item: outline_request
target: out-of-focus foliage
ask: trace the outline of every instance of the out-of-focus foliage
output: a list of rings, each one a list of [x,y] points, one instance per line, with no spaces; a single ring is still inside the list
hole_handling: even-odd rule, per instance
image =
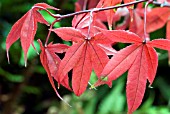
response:
[[[7,61],[5,47],[5,43],[6,37],[12,26],[16,21],[36,3],[41,2],[45,2],[62,10],[58,12],[52,12],[55,13],[66,14],[74,11],[74,4],[77,0],[38,0],[34,1],[14,0],[1,0],[0,3],[0,79],[0,114],[42,114],[126,114],[127,109],[125,93],[126,74],[117,80],[113,82],[113,86],[111,89],[105,85],[95,89],[91,90],[87,89],[87,90],[81,97],[77,97],[67,90],[61,87],[59,91],[65,100],[69,102],[72,107],[68,107],[65,103],[59,100],[55,94],[48,80],[47,75],[40,63],[39,57],[33,49],[30,49],[28,55],[28,66],[26,69],[24,66],[23,53],[21,50],[21,46],[19,42],[15,43],[10,49],[10,60],[11,64],[8,64]],[[170,72],[168,64],[168,55],[166,51],[158,50],[159,54],[159,65],[157,75],[155,80],[152,86],[154,88],[147,88],[145,96],[143,101],[143,105],[133,114],[170,114]],[[49,28],[44,25],[38,24],[38,30],[36,34],[36,39],[41,38],[43,42],[48,33]],[[151,39],[159,37],[165,38],[165,26],[163,28],[151,33]],[[72,18],[67,18],[55,24],[55,28],[62,26],[71,26],[71,22]],[[51,34],[50,40],[55,42],[59,42],[64,43],[55,34]],[[43,16],[44,16],[50,24],[53,20],[47,13],[42,11]],[[93,84],[96,79],[92,77],[89,83]],[[39,52],[39,44],[35,41],[35,45]],[[124,44],[118,44],[117,48],[124,47]],[[70,42],[64,42],[68,44]],[[96,75],[93,72],[92,75]]]

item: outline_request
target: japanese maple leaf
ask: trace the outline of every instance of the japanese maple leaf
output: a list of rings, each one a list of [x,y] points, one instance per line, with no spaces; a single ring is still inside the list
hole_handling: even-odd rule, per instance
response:
[[[57,76],[59,83],[62,82],[65,77],[66,79],[66,74],[72,69],[73,69],[72,82],[72,86],[74,93],[78,96],[80,96],[85,90],[89,81],[92,70],[94,70],[97,76],[99,76],[107,62],[110,60],[104,50],[100,48],[99,44],[111,44],[112,42],[113,41],[109,40],[100,33],[97,34],[91,37],[89,37],[84,34],[79,30],[71,27],[63,27],[61,28],[51,30],[53,31],[60,37],[64,40],[73,42],[73,44],[67,51],[59,66],[59,67],[56,78]]]
[[[147,27],[147,32],[149,33],[161,28],[165,25],[169,18],[170,14],[170,8],[164,7],[160,8],[154,8],[149,12],[147,14],[147,25],[146,23]]]
[[[62,100],[63,100],[61,96],[59,94],[56,88],[54,83],[53,78],[57,81],[58,81],[57,78],[56,76],[55,78],[56,72],[57,74],[58,67],[61,61],[61,59],[55,54],[58,53],[62,53],[66,51],[66,50],[70,47],[64,44],[53,44],[51,43],[44,47],[42,44],[42,43],[39,39],[38,41],[40,45],[41,49],[40,59],[42,64],[46,71],[48,75],[49,80],[52,86],[58,97]],[[68,76],[64,76],[66,77],[62,80],[61,84],[68,89],[71,90],[71,88],[69,86],[68,79],[69,81]]]
[[[100,79],[96,82],[95,86],[98,86],[114,80],[121,76],[122,74],[128,70],[129,70],[128,74],[126,90],[127,95],[128,111],[130,114],[136,110],[140,105],[142,101],[145,91],[147,79],[149,80],[150,84],[150,86],[153,82],[155,77],[158,64],[158,57],[154,47],[166,50],[170,50],[170,40],[164,39],[157,39],[150,41],[148,41],[144,40],[134,33],[121,30],[115,30],[111,31],[103,30],[102,33],[111,40],[115,42],[129,43],[133,43],[133,44],[125,48],[120,50],[117,54],[113,56],[109,62],[108,62],[100,75]]]
[[[21,45],[24,52],[25,64],[26,67],[27,55],[27,53],[30,46],[32,44],[34,48],[33,40],[36,33],[37,27],[37,22],[39,22],[48,25],[48,23],[38,11],[39,10],[44,9],[48,9],[46,8],[57,10],[57,9],[44,3],[37,3],[20,19],[14,24],[9,33],[6,40],[6,47],[8,60],[9,62],[9,49],[13,43],[17,41],[20,37],[21,43]]]

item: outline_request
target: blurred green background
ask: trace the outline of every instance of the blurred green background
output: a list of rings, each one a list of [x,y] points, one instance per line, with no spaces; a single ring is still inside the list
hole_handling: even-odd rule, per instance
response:
[[[117,80],[113,82],[113,87],[111,88],[105,85],[97,88],[97,90],[87,90],[81,97],[77,97],[71,92],[64,88],[60,88],[59,92],[64,99],[73,107],[69,107],[58,98],[57,97],[50,84],[46,73],[40,62],[39,56],[35,52],[31,47],[28,54],[28,65],[25,69],[24,62],[23,53],[21,49],[20,41],[15,42],[10,49],[10,60],[11,64],[7,63],[5,44],[6,37],[12,26],[16,21],[20,18],[36,3],[40,2],[44,2],[61,9],[60,14],[65,14],[69,13],[74,12],[74,4],[77,0],[11,0],[0,0],[0,114],[126,114],[127,109],[125,87],[126,89],[126,80],[127,72],[121,77]],[[166,51],[158,50],[159,54],[159,65],[156,77],[151,89],[147,86],[145,95],[142,104],[138,110],[133,114],[170,114],[170,69],[168,65],[168,55]],[[48,27],[42,24],[38,24],[38,30],[36,34],[35,40],[35,46],[40,52],[39,45],[36,40],[41,38],[43,42],[47,35],[48,31]],[[158,30],[151,34],[151,38],[165,37],[165,27]],[[72,17],[65,19],[55,25],[55,27],[71,26]],[[51,41],[63,43],[67,43],[69,42],[64,42],[52,33],[50,39]],[[47,13],[42,11],[43,16],[50,22],[54,20]],[[94,72],[92,75],[90,82],[92,83],[96,80]],[[118,48],[124,47],[124,44],[117,44]]]

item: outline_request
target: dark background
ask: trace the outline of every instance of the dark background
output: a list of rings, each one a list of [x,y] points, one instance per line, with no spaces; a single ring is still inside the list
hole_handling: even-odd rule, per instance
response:
[[[110,88],[105,85],[97,88],[97,90],[87,90],[81,97],[77,97],[71,92],[64,88],[60,88],[59,92],[64,99],[69,102],[72,106],[71,108],[68,106],[57,97],[50,84],[46,73],[40,62],[39,56],[35,52],[31,47],[28,54],[28,65],[25,69],[24,64],[23,53],[21,49],[20,41],[15,42],[10,49],[10,64],[8,64],[6,55],[5,44],[6,37],[10,30],[13,24],[20,18],[36,3],[40,2],[44,2],[62,10],[58,12],[52,12],[55,13],[66,14],[74,12],[74,4],[77,0],[10,0],[1,0],[0,3],[0,114],[126,114],[127,109],[125,88],[126,84],[126,80],[127,72],[121,77],[117,80],[113,82],[113,86],[114,87]],[[143,102],[138,110],[133,114],[170,114],[170,69],[168,65],[168,55],[167,51],[157,50],[159,53],[159,65],[156,77],[151,89],[147,85],[146,91]],[[42,24],[38,24],[38,28],[35,39],[35,45],[39,51],[39,46],[36,40],[40,38],[43,42],[46,37],[48,33],[48,27]],[[151,34],[151,38],[164,38],[166,33],[165,26]],[[72,17],[65,19],[55,25],[55,27],[71,26]],[[63,43],[63,41],[57,37],[53,32],[50,38],[51,41]],[[47,13],[41,12],[50,23],[54,20]],[[91,83],[94,83],[95,78],[95,74],[92,73]],[[123,44],[119,44],[116,46],[120,47],[124,46]]]

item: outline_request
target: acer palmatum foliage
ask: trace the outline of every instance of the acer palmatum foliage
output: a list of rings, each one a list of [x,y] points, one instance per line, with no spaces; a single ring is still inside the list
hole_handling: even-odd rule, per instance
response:
[[[55,10],[57,10],[57,8],[55,8],[44,3],[38,3],[34,5],[34,7],[28,11],[25,15],[14,24],[12,28],[7,37],[6,41],[6,45],[8,61],[9,61],[9,57],[8,53],[9,49],[13,43],[17,41],[20,37],[21,43],[21,45],[24,52],[25,63],[25,67],[27,65],[26,60],[27,62],[27,53],[29,48],[32,43],[33,47],[34,47],[33,41],[36,33],[37,27],[37,23],[39,22],[44,24],[49,25],[48,23],[43,17],[38,10],[43,9],[47,9],[47,8]]]
[[[37,28],[37,22],[50,25],[49,33],[47,36],[45,44],[38,40],[41,50],[40,58],[42,65],[46,71],[51,84],[58,97],[63,100],[57,91],[54,82],[54,80],[58,82],[58,88],[62,85],[79,96],[86,90],[93,69],[98,79],[96,83],[92,85],[92,88],[105,84],[112,86],[112,82],[122,75],[124,72],[128,71],[126,90],[128,109],[129,114],[133,113],[140,105],[142,101],[145,92],[147,80],[152,84],[155,78],[158,64],[158,55],[154,48],[158,48],[170,51],[170,26],[169,17],[170,13],[169,2],[165,0],[157,2],[150,0],[141,0],[137,1],[133,0],[96,0],[88,2],[84,2],[83,0],[79,0],[75,5],[77,12],[65,15],[53,14],[47,9],[59,10],[57,8],[50,6],[45,3],[40,3],[36,4],[20,19],[14,24],[6,39],[7,56],[9,61],[9,49],[13,43],[17,41],[20,38],[22,48],[24,52],[25,64],[26,66],[27,55],[30,45],[34,46],[33,42]],[[149,33],[163,27],[167,23],[166,34],[167,39],[157,39],[149,40]],[[55,44],[51,43],[47,44],[50,37],[51,32],[55,32],[60,38],[66,41],[71,41],[73,45],[69,46],[63,44]],[[52,28],[54,24],[64,18],[71,17],[69,16],[74,16],[71,27]],[[44,10],[56,19],[51,25],[45,20],[39,10]],[[131,45],[117,51],[111,47],[118,42],[125,43],[131,43]],[[72,69],[72,85],[70,88],[68,74]],[[165,7],[158,7],[146,8],[149,3],[154,5],[167,6]],[[57,53],[65,53],[65,57],[61,60]],[[147,2],[144,9],[143,2]],[[121,17],[125,17],[123,21],[120,21]],[[90,10],[85,10],[86,7],[91,8]],[[108,55],[113,56],[110,60]],[[137,4],[137,7],[133,6]]]

